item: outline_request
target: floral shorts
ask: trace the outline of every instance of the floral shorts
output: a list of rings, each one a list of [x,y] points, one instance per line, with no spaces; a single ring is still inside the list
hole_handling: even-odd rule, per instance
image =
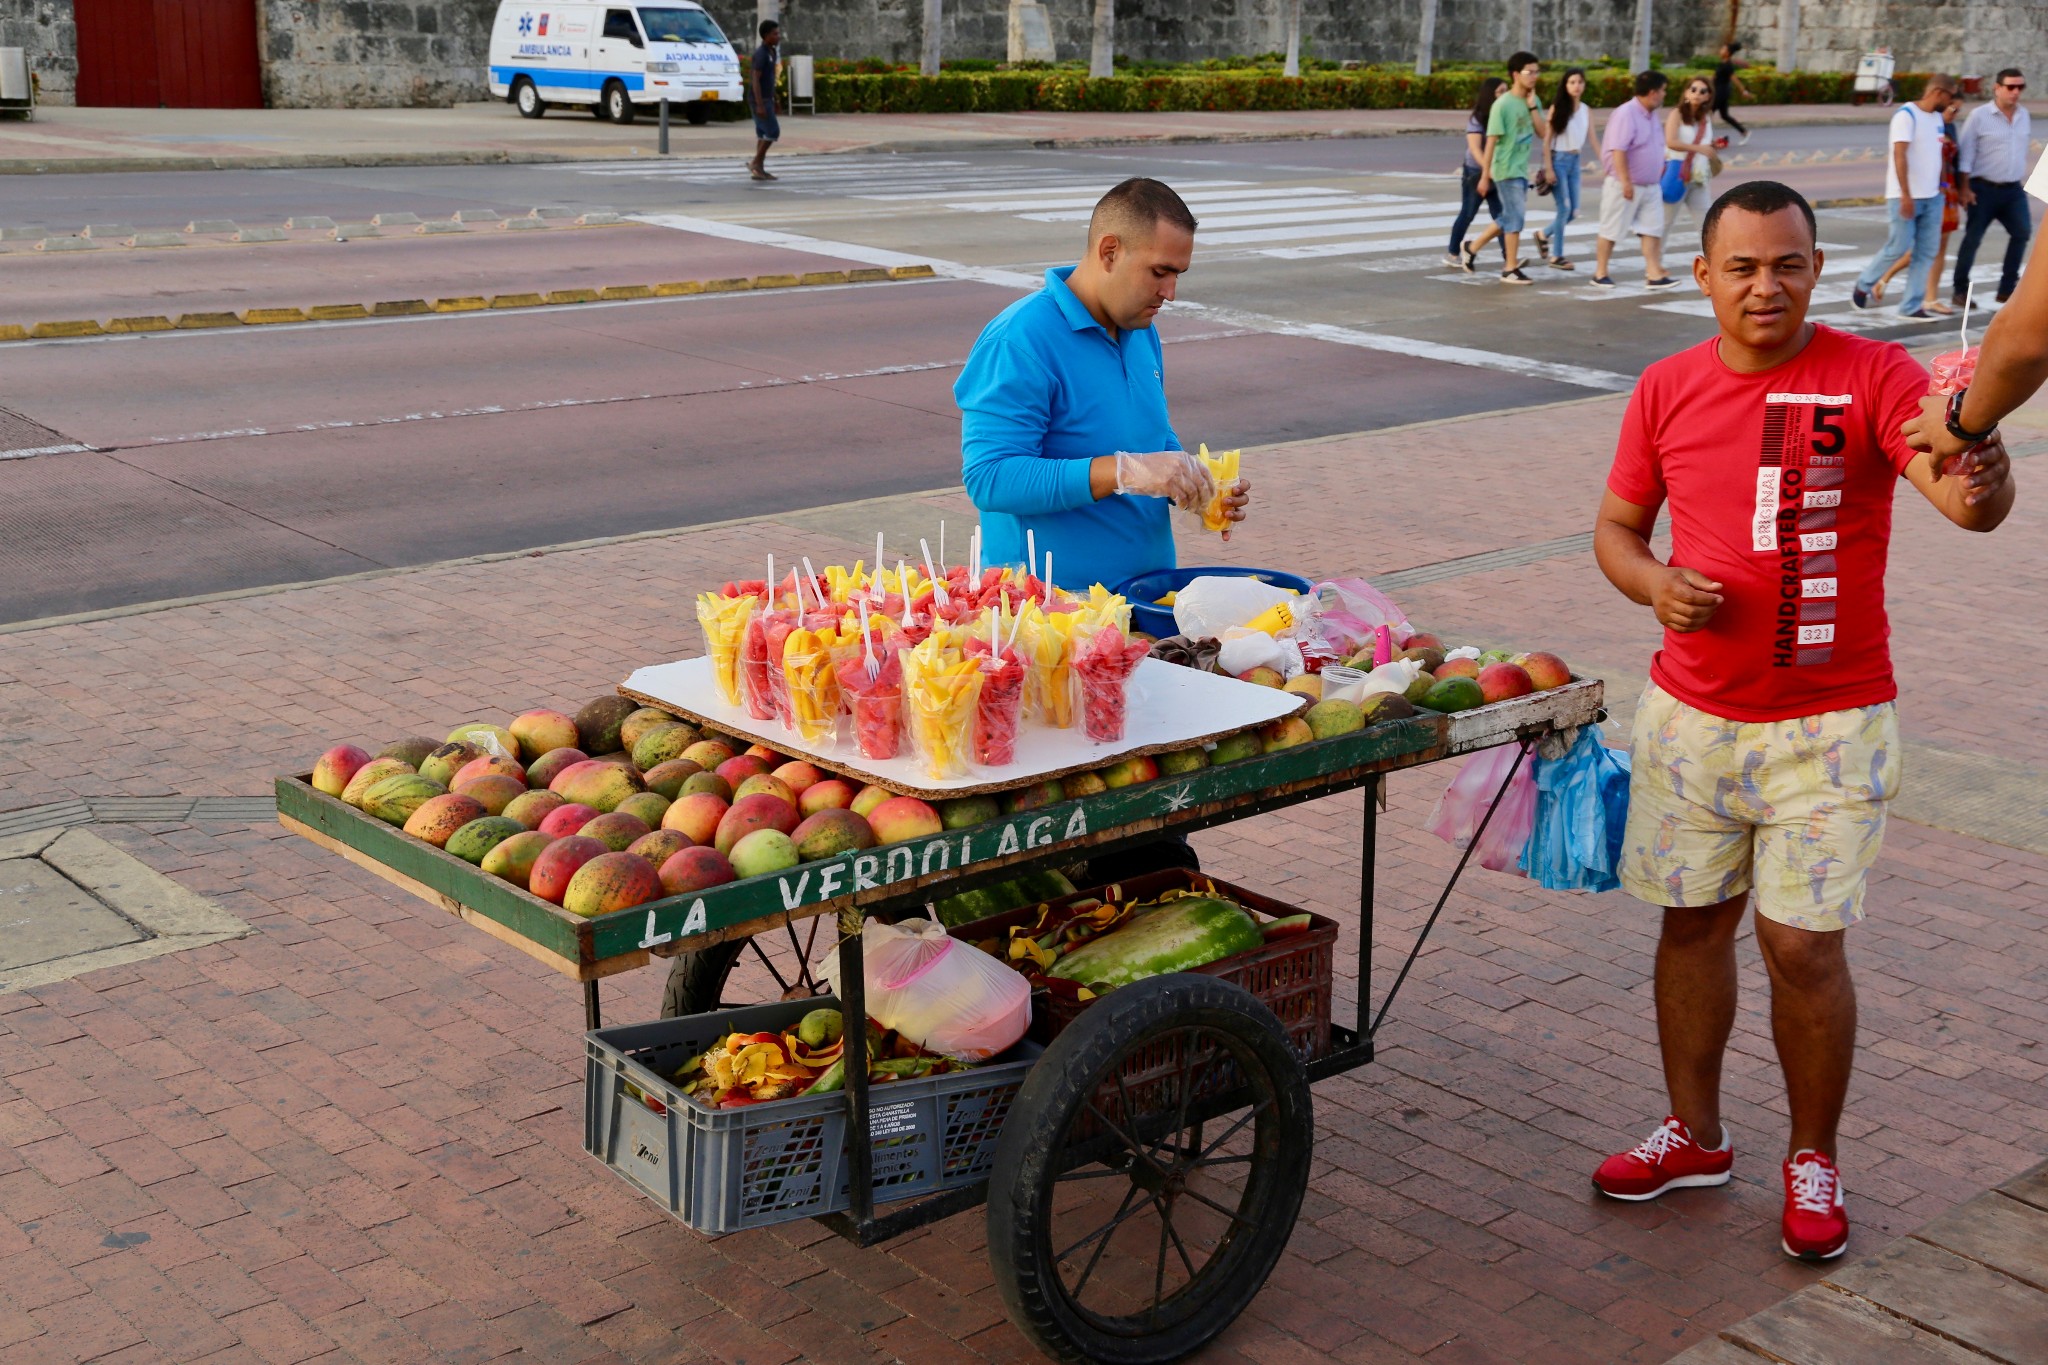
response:
[[[1685,705],[1652,682],[1637,709],[1631,745],[1630,808],[1619,875],[1625,890],[1650,904],[1669,907],[1709,907],[1755,889],[1758,914],[1788,926],[1818,932],[1838,931],[1862,920],[1868,875],[1881,847],[1888,802],[1899,787],[1902,763],[1896,708],[1893,703],[1763,723],[1734,722]]]

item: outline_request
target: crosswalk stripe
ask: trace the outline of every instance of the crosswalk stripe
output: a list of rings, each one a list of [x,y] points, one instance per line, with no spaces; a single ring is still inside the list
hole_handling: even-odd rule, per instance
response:
[[[1365,206],[1357,197],[1349,195],[1311,195],[1265,201],[1226,201],[1213,205],[1190,205],[1198,211],[1203,229],[1219,226],[1248,225],[1257,219],[1275,223],[1291,221],[1312,221],[1312,218],[1292,219],[1283,211],[1309,209],[1356,211]],[[1066,222],[1086,220],[1090,211],[1077,209],[1019,215],[1029,221]],[[1325,212],[1321,217],[1335,216]]]
[[[1024,212],[1028,214],[1071,212],[1084,219],[1099,199],[1115,182],[1098,187],[1086,187],[1069,194],[1044,194],[1031,198],[1012,198],[981,202],[955,202],[960,196],[946,196],[949,206],[977,212]],[[1181,197],[1192,208],[1206,211],[1212,206],[1237,203],[1258,204],[1310,196],[1335,196],[1345,192],[1318,187],[1284,190],[1256,190],[1228,187],[1240,182],[1219,182],[1194,182],[1204,188],[1182,186]],[[1400,196],[1354,196],[1361,202],[1397,202]],[[1003,193],[1016,195],[1013,187]]]
[[[1037,209],[1053,207],[1061,203],[1092,204],[1118,181],[1074,181],[1070,170],[1048,176],[1062,183],[1034,185],[1037,197],[1019,200],[1018,177],[1005,170],[985,171],[985,176],[1002,176],[1006,182],[1001,189],[973,190],[964,188],[904,194],[892,197],[923,201],[946,201],[977,211],[1009,211],[1016,208]],[[1244,186],[1251,182],[1224,179],[1181,182],[1182,190]]]

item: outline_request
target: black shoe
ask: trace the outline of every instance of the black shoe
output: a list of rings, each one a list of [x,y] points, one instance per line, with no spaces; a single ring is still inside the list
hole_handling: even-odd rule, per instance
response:
[[[1476,273],[1476,264],[1478,253],[1469,240],[1462,244],[1462,268],[1465,273]]]
[[[1503,271],[1500,276],[1502,283],[1513,285],[1529,285],[1534,283],[1519,266],[1511,270]]]
[[[1860,284],[1852,285],[1852,295],[1851,299],[1852,307],[1859,311],[1867,311],[1871,306],[1869,290]]]
[[[1666,276],[1658,279],[1645,281],[1645,288],[1651,290],[1662,290],[1676,287],[1679,282],[1676,277]]]
[[[1902,319],[1912,321],[1931,321],[1936,320],[1935,315],[1923,310],[1917,310],[1907,311],[1902,309],[1898,315]]]
[[[2005,290],[1997,293],[1994,301],[1998,304],[2003,304],[2009,301],[2012,291],[2010,290]],[[1959,299],[1955,301],[1960,306],[1963,301]]]
[[[1961,293],[1952,294],[1950,301],[1951,306],[1959,309],[1965,307],[1967,302],[1966,294]]]
[[[1602,289],[1613,289],[1617,287],[1615,282],[1611,277],[1603,275],[1593,277],[1588,281],[1592,286]]]

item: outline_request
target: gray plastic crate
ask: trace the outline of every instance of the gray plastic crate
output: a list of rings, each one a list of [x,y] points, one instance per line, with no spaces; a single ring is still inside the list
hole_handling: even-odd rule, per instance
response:
[[[594,1031],[586,1035],[586,1149],[695,1230],[716,1234],[834,1212],[848,1208],[847,1099],[843,1092],[714,1111],[684,1095],[666,1078],[729,1032],[782,1031],[812,1009],[838,1004],[827,997],[741,1008]],[[1026,1073],[1043,1049],[1028,1041],[975,1070],[871,1087],[870,1124],[874,1198],[880,1203],[965,1186],[987,1175],[996,1137]]]

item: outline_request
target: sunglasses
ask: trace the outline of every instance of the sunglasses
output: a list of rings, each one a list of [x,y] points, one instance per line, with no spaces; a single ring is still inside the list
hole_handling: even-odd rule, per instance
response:
[[[2027,89],[2027,85],[2023,82],[2021,83],[2001,83],[2000,88],[2012,91],[2023,91]]]

